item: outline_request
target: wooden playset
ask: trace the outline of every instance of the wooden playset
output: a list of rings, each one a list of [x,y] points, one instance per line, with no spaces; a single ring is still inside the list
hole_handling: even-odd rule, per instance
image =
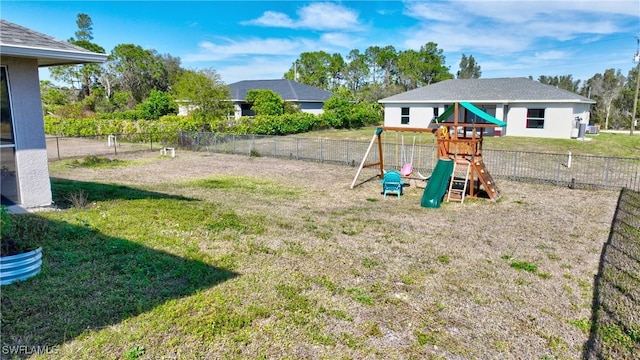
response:
[[[501,196],[500,192],[485,164],[482,157],[482,149],[483,137],[488,129],[507,126],[505,123],[467,102],[454,103],[441,115],[433,119],[428,128],[385,127],[377,129],[374,135],[352,183],[352,189],[355,185],[361,170],[366,167],[380,167],[379,178],[384,176],[384,163],[381,136],[383,130],[403,132],[432,132],[436,138],[438,159],[451,159],[454,165],[450,181],[446,184],[448,188],[446,197],[447,201],[458,201],[463,202],[465,197],[478,197],[485,193],[490,200],[498,200]],[[374,145],[377,141],[378,161],[371,163],[365,163]]]

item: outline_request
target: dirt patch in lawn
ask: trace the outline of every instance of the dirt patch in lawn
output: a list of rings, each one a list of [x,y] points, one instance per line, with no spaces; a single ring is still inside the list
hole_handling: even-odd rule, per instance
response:
[[[177,331],[171,336],[182,337],[180,351],[189,354],[213,354],[217,356],[322,358],[327,357],[378,358],[443,357],[450,358],[579,358],[589,337],[594,275],[598,272],[599,255],[607,238],[618,195],[617,191],[589,191],[495,179],[504,196],[497,202],[469,199],[464,204],[444,202],[439,210],[419,207],[423,190],[413,181],[400,199],[393,196],[382,199],[380,183],[371,181],[349,190],[356,168],[291,160],[179,151],[174,158],[145,153],[119,155],[120,160],[132,160],[125,166],[109,168],[73,168],[57,162],[51,165],[51,177],[126,185],[217,203],[240,215],[263,216],[265,228],[257,234],[245,235],[214,247],[200,244],[204,253],[226,252],[237,258],[237,271],[243,275],[211,291],[228,291],[228,296],[242,299],[236,307],[259,305],[268,309],[265,318],[254,321],[240,343],[223,334],[204,342],[194,335]],[[242,191],[226,191],[223,185],[204,187],[193,181],[214,179],[228,188],[234,179],[252,179],[253,186],[245,186]],[[168,334],[140,331],[147,344],[161,343]],[[149,345],[147,355],[162,357],[175,350]],[[113,330],[114,334],[141,327],[133,319]],[[91,335],[70,344],[70,349],[86,347]],[[370,169],[360,179],[376,175]]]

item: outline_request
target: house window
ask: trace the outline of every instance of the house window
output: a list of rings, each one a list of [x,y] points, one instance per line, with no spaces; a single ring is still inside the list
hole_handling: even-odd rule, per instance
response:
[[[18,188],[16,168],[15,149],[15,140],[12,116],[9,90],[6,67],[0,67],[0,192],[1,204],[8,205],[20,202]]]
[[[528,109],[527,114],[527,119],[526,128],[540,129],[544,129],[545,113],[545,109]]]
[[[438,117],[439,115],[439,109],[438,107],[434,107],[433,110],[434,117]]]
[[[402,107],[404,108],[401,108],[401,124],[409,124],[409,118],[410,108],[406,107]]]

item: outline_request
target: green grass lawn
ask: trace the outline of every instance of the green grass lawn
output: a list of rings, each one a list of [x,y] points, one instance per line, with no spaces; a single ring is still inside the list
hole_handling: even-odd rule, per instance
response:
[[[628,134],[614,133],[601,133],[597,135],[587,135],[588,141],[581,141],[573,139],[555,139],[507,136],[499,137],[485,137],[484,142],[484,148],[495,150],[512,150],[536,152],[565,153],[569,151],[575,154],[588,155],[622,157],[640,157],[640,131],[637,135],[632,136]],[[376,126],[351,130],[339,130],[333,129],[309,132],[298,136],[333,139],[370,141],[375,132]],[[416,143],[430,144],[434,143],[434,135],[427,133],[416,135]],[[402,135],[395,132],[382,133],[385,142],[400,142]],[[413,140],[413,133],[404,133],[404,144],[411,144]]]

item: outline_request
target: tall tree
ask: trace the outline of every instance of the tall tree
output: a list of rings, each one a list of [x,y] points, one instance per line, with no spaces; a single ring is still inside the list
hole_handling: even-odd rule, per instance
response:
[[[356,99],[358,93],[366,83],[366,80],[369,74],[370,68],[367,66],[366,55],[360,53],[359,49],[352,49],[347,57],[348,63],[344,71],[346,86],[349,90],[352,97]]]
[[[578,93],[579,91],[579,87],[581,80],[574,80],[572,75],[553,76],[549,76],[541,75],[538,79],[539,83],[551,85],[571,92]]]
[[[461,68],[457,73],[457,79],[476,79],[481,77],[481,67],[476,62],[472,54],[468,58],[463,52],[459,66]]]
[[[346,66],[346,62],[340,53],[333,53],[331,57],[329,69],[329,76],[330,80],[329,85],[329,91],[334,91],[341,86],[345,79],[343,71]]]
[[[614,101],[614,105],[622,116],[620,126],[625,127],[630,126],[634,118],[633,114],[634,100],[636,96],[636,89],[638,78],[638,73],[640,68],[640,64],[630,70],[626,79],[624,86],[623,86],[619,95]],[[640,110],[637,105],[635,117],[636,120],[640,118]],[[637,129],[637,126],[633,127]]]
[[[382,88],[387,88],[391,81],[392,72],[394,72],[397,59],[397,54],[395,48],[390,45],[383,47],[375,46],[371,46],[367,48],[364,54],[371,78],[371,84],[375,85],[378,84],[382,84]]]
[[[305,52],[301,54],[299,59],[297,59],[287,73],[284,74],[284,78],[297,81],[305,84],[327,90],[330,90],[333,78],[332,73],[332,62],[335,61],[329,53],[322,51],[317,51],[313,52]]]
[[[169,54],[162,55],[157,55],[158,59],[162,64],[166,74],[166,78],[167,86],[170,86],[177,80],[178,76],[185,70],[181,66],[181,61],[180,57],[175,57]]]
[[[78,27],[78,29],[75,33],[77,40],[83,40],[88,41],[93,40],[92,25],[93,25],[92,20],[89,15],[83,13],[79,13],[77,17],[76,23]]]
[[[602,74],[598,73],[586,81],[585,87],[589,89],[590,95],[598,101],[594,109],[592,110],[595,120],[602,122],[604,120],[605,129],[608,129],[610,120],[614,111],[614,100],[618,97],[623,86],[625,79],[620,70],[608,69]]]
[[[419,61],[419,56],[417,51],[410,49],[402,51],[398,54],[398,61],[397,59],[399,73],[399,77],[398,82],[403,86],[405,91],[408,90],[414,89],[418,87],[418,78],[417,69],[415,66]]]
[[[51,77],[55,80],[69,83],[74,89],[77,84],[81,91],[78,94],[78,98],[83,98],[90,95],[94,86],[97,84],[98,80],[102,73],[102,69],[99,64],[85,64],[81,65],[68,65],[51,67],[50,70]],[[67,40],[70,43],[96,53],[106,53],[105,49],[90,41],[93,39],[92,28],[92,21],[89,15],[82,13],[77,15],[76,23],[79,29],[75,32],[76,38],[71,38]]]
[[[380,51],[377,55],[377,62],[379,66],[383,72],[383,88],[386,89],[389,87],[392,82],[392,77],[397,71],[397,53],[394,47],[390,45],[380,48]]]
[[[419,52],[411,49],[403,51],[398,54],[398,70],[400,74],[400,83],[408,90],[427,85],[444,80],[453,78],[453,75],[449,72],[449,68],[445,66],[445,59],[442,49],[438,49],[436,43],[430,42],[420,47]]]
[[[120,44],[113,49],[108,59],[108,69],[115,81],[115,84],[121,89],[131,94],[131,108],[148,97],[152,89],[163,91],[168,89],[167,73],[159,55],[153,50],[146,50],[139,46],[132,44]]]
[[[41,96],[43,107],[43,111],[45,115],[52,113],[54,113],[57,107],[68,104],[69,102],[69,93],[68,89],[62,89],[54,85],[51,81],[45,80],[40,80],[40,88]]]
[[[381,55],[382,49],[378,46],[370,46],[365,50],[364,57],[365,62],[369,69],[368,73],[370,74],[371,78],[371,83],[377,84],[380,76],[381,78],[381,68],[379,59]]]
[[[178,100],[188,101],[191,106],[195,109],[193,115],[202,119],[220,119],[232,115],[234,111],[232,103],[230,101],[230,88],[223,83],[219,74],[213,69],[202,69],[197,71],[190,70],[186,70],[179,75],[172,89],[175,96]]]

